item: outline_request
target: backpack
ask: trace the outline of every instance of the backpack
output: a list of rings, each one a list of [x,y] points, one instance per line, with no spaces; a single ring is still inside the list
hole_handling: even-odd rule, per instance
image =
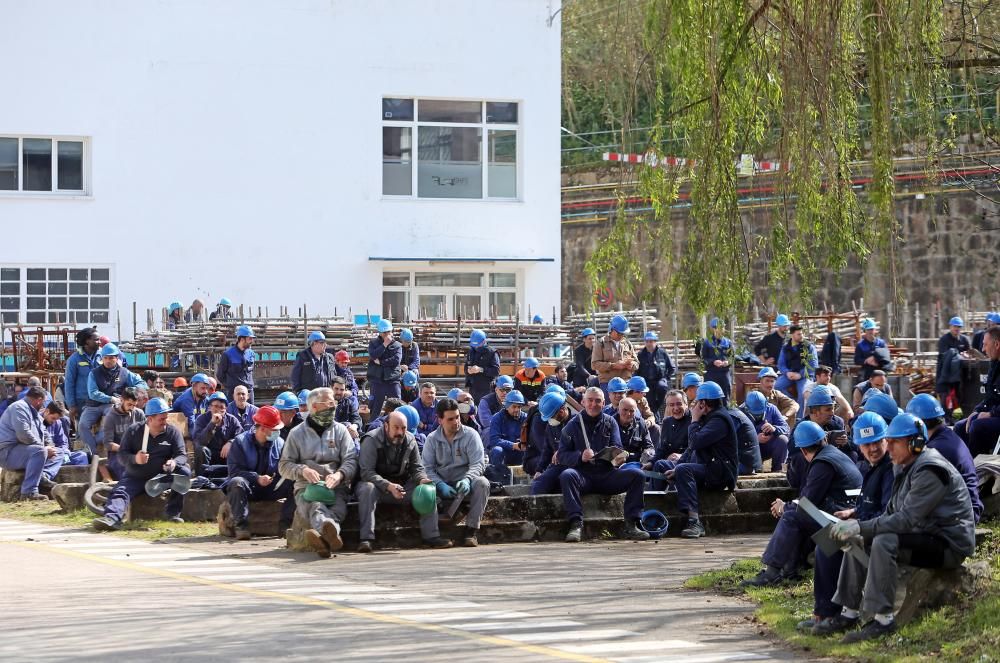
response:
[[[841,373],[841,341],[838,335],[834,332],[829,332],[824,341],[819,358],[819,363],[830,367],[835,375]]]

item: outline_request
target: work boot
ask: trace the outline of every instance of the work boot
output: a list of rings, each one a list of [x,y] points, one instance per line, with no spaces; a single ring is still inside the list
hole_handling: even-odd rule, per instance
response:
[[[39,491],[49,495],[52,489],[57,483],[47,477],[43,474],[39,482]]]
[[[478,547],[478,540],[477,536],[478,530],[470,527],[466,527],[465,535],[463,539],[463,547]]]
[[[315,551],[320,558],[331,558],[331,552],[325,540],[317,530],[311,528],[306,530],[305,535],[306,540],[311,549]]]
[[[452,547],[453,545],[452,541],[439,537],[432,539],[424,540],[423,543],[426,546],[435,549],[447,549]]]
[[[121,528],[122,524],[121,522],[108,516],[103,516],[93,520],[92,525],[96,531],[115,531]]]
[[[38,492],[27,494],[21,494],[18,499],[18,501],[48,501],[49,497],[45,495]]]
[[[641,541],[650,539],[650,534],[640,528],[634,520],[626,519],[625,527],[623,533],[624,538],[631,540],[637,540]]]
[[[359,544],[357,550],[358,553],[373,553],[373,542],[369,540],[362,540]]]
[[[783,576],[780,568],[768,566],[755,576],[740,583],[739,587],[764,587],[776,585],[782,582]]]
[[[287,530],[292,528],[292,521],[288,520],[286,521],[279,521],[278,530],[278,538],[286,538]]]
[[[853,618],[848,618],[841,614],[836,615],[836,616],[825,618],[820,621],[812,628],[811,633],[818,636],[826,636],[851,630],[857,627],[859,620],[857,617]]]
[[[340,529],[333,520],[325,520],[321,528],[322,537],[326,543],[330,552],[335,552],[339,550],[343,547],[343,542],[340,536]]]
[[[822,620],[815,615],[813,615],[806,619],[801,621],[796,624],[796,631],[803,633],[811,633],[813,628]]]
[[[222,514],[218,514],[217,518],[219,534],[221,536],[231,538],[235,536],[235,530],[229,518]]]
[[[236,527],[234,532],[236,540],[245,541],[250,540],[252,537],[251,532],[247,526],[243,526],[241,527]]]
[[[575,520],[570,523],[569,530],[565,538],[565,542],[572,543],[580,542],[582,538],[582,530],[583,526],[582,521]]]
[[[172,516],[168,515],[167,520],[172,523],[179,524],[185,522],[183,518],[179,515],[174,515]]]
[[[683,538],[694,539],[705,536],[706,532],[704,527],[699,519],[689,518],[686,527],[681,531],[680,536]]]
[[[882,624],[874,619],[863,626],[860,630],[847,633],[841,641],[844,644],[848,644],[870,640],[883,637],[896,631],[897,627],[895,620],[886,625]]]

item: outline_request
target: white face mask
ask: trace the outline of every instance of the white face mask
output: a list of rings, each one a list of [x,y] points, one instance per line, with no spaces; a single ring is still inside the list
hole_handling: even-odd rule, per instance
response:
[[[458,409],[461,414],[467,414],[471,412],[472,407],[470,403],[464,402],[458,404]]]
[[[553,416],[548,421],[548,425],[555,427],[559,426],[562,423],[559,421]]]
[[[267,441],[273,442],[279,439],[280,435],[280,430],[273,430],[267,437]]]

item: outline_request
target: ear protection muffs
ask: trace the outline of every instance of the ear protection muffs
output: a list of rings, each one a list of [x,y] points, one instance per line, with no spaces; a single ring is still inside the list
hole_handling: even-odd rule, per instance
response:
[[[898,416],[906,416],[911,418],[918,433],[910,439],[909,446],[912,452],[918,454],[922,452],[926,447],[928,442],[927,437],[927,430],[923,421],[915,416],[908,414]]]

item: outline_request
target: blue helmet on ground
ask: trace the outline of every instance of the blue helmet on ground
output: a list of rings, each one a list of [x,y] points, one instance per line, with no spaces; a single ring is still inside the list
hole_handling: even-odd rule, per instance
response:
[[[684,375],[682,379],[682,389],[686,389],[692,387],[698,387],[703,383],[703,379],[698,373],[689,372]]]
[[[376,329],[379,334],[392,331],[393,327],[391,321],[384,319],[380,319],[376,324]]]
[[[509,375],[501,375],[496,378],[495,385],[498,388],[513,388],[514,385],[513,380]]]
[[[559,393],[565,396],[567,391],[559,385],[555,383],[550,383],[546,388],[544,393]]]
[[[505,408],[509,406],[517,404],[521,405],[525,405],[525,400],[523,394],[519,391],[515,389],[509,392],[506,396],[503,404]]]
[[[640,517],[640,527],[650,535],[650,539],[657,540],[667,533],[669,526],[669,519],[661,512],[654,509],[648,509],[643,511]]]
[[[608,330],[609,332],[614,331],[621,334],[626,334],[630,332],[629,323],[626,317],[620,314],[617,314],[611,318]]]
[[[168,413],[171,411],[165,399],[158,397],[148,400],[144,408],[144,412],[146,416],[151,416]]]
[[[906,414],[895,417],[888,427],[885,437],[889,439],[914,438],[910,443],[910,447],[914,452],[918,453],[922,452],[927,442],[927,430],[925,424],[918,418],[912,415]]]
[[[250,326],[246,325],[239,325],[236,330],[236,337],[244,337],[255,338],[256,336],[254,332]]]
[[[696,400],[713,400],[724,399],[725,395],[720,385],[712,381],[706,381],[699,386],[696,392]]]
[[[806,403],[806,407],[816,407],[834,405],[834,399],[829,389],[824,385],[817,385],[812,391]]]
[[[658,341],[658,334],[653,331],[647,331],[644,335],[644,341]]]
[[[412,388],[418,384],[418,376],[413,370],[409,370],[404,372],[402,376],[402,383],[404,386]]]
[[[412,405],[404,405],[394,410],[403,414],[407,422],[407,428],[410,433],[415,433],[420,422],[420,416],[417,410]]]
[[[865,331],[877,329],[877,324],[873,319],[869,318],[865,318],[861,324],[861,330]]]
[[[203,373],[196,373],[191,377],[190,383],[192,386],[196,383],[211,384],[209,379],[207,375]]]
[[[626,382],[627,391],[646,393],[650,390],[649,389],[645,380],[642,376],[634,376]]]
[[[778,376],[774,369],[768,366],[761,369],[758,373],[758,380],[762,379],[766,377],[772,377],[776,379]]]
[[[446,397],[453,400],[457,400],[458,397],[462,392],[461,388],[455,387],[449,390]]]
[[[542,324],[544,321],[541,315],[537,314],[533,316],[532,323],[535,324]]]
[[[168,309],[168,313],[172,313],[183,308],[182,303],[178,301],[174,301],[169,304]]]
[[[959,316],[953,316],[949,321],[949,325],[951,326],[964,327],[964,323],[963,319]]]
[[[566,400],[565,394],[554,392],[546,392],[540,399],[538,405],[539,414],[542,420],[548,422],[560,410],[565,406]]]
[[[210,404],[214,401],[220,401],[224,403],[224,404],[228,404],[228,399],[224,392],[216,391],[208,396],[207,403]]]
[[[628,387],[626,381],[619,377],[614,377],[608,382],[607,389],[609,393],[624,393],[628,391]]]
[[[413,342],[413,333],[411,329],[407,328],[402,328],[399,335],[400,340],[404,342]]]
[[[523,362],[523,366],[526,368],[530,368],[534,369],[539,367],[539,362],[537,358],[533,357],[526,357]]]
[[[774,322],[775,326],[791,326],[791,321],[787,315],[779,313],[776,317]]]
[[[593,328],[588,327],[581,330],[581,338],[585,338],[589,336],[594,336],[597,334]]]
[[[945,412],[939,401],[933,396],[929,394],[919,394],[910,400],[905,410],[906,413],[911,414],[923,420],[927,420],[946,416]]]
[[[747,394],[745,402],[748,411],[755,416],[759,416],[765,413],[767,404],[767,400],[763,393],[756,391],[752,391]]]
[[[798,423],[794,431],[794,442],[796,448],[803,448],[815,446],[823,441],[826,437],[827,433],[817,423],[807,420]]]
[[[230,299],[226,297],[221,297],[218,303],[218,306],[221,306],[232,307],[232,303]]]
[[[473,329],[470,335],[470,347],[474,348],[478,348],[482,347],[486,344],[487,336],[485,332],[479,329]]]
[[[988,322],[996,324],[1000,324],[1000,313],[996,312],[988,312],[985,317],[986,322]]]
[[[120,354],[118,347],[114,344],[110,342],[101,347],[99,352],[101,357],[116,356]]]
[[[315,330],[309,333],[307,340],[308,344],[319,341],[326,341],[326,338],[322,331]]]
[[[290,391],[285,391],[280,393],[279,393],[275,399],[273,406],[280,411],[281,410],[299,410],[299,399],[297,395]]]
[[[853,438],[854,444],[860,446],[869,444],[880,441],[886,437],[887,425],[884,419],[876,413],[872,412],[865,412],[858,416],[853,425]]]
[[[891,422],[901,411],[894,398],[882,392],[870,396],[864,405],[865,411],[874,412],[879,415],[887,422]]]
[[[310,390],[307,389],[303,389],[298,392],[297,397],[300,406],[306,405]]]

